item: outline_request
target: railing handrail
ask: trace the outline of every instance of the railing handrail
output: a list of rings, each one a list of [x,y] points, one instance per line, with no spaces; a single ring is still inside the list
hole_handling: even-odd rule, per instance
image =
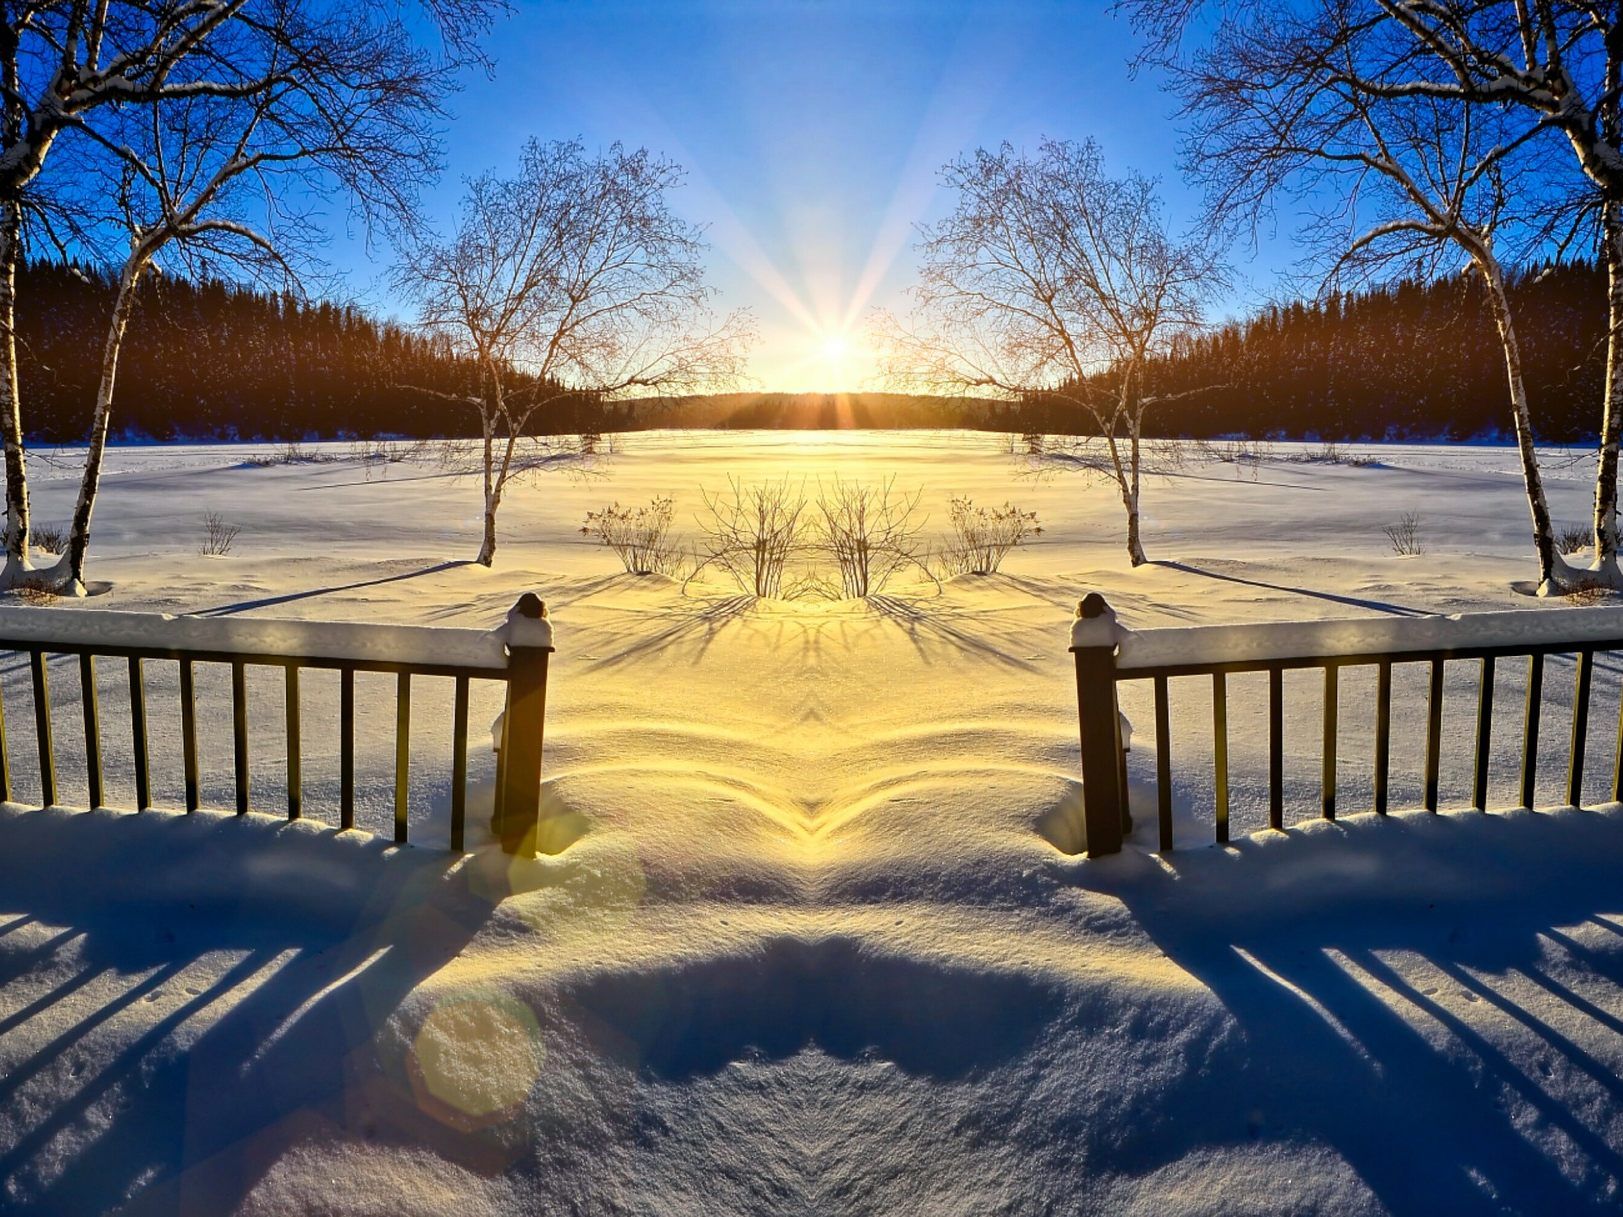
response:
[[[419,670],[467,669],[499,676],[507,670],[506,626],[492,630],[350,621],[320,621],[251,617],[201,617],[86,608],[0,607],[0,649],[41,649],[64,653],[87,651],[102,655],[138,654],[149,657],[239,658],[251,662],[297,661],[304,666],[350,665]]]
[[[1623,650],[1623,609],[1608,607],[1500,611],[1442,616],[1385,617],[1128,630],[1103,598],[1094,592],[1081,601],[1069,635],[1077,673],[1085,825],[1089,857],[1118,852],[1130,823],[1124,743],[1117,688],[1121,682],[1152,681],[1155,719],[1157,816],[1161,850],[1173,848],[1169,679],[1206,676],[1211,682],[1215,840],[1229,840],[1227,676],[1237,672],[1268,673],[1269,827],[1284,826],[1284,671],[1312,667],[1323,671],[1321,774],[1321,816],[1336,817],[1340,668],[1357,665],[1376,667],[1373,812],[1383,816],[1388,810],[1393,670],[1397,664],[1429,664],[1423,784],[1425,810],[1438,811],[1443,725],[1444,667],[1450,660],[1479,659],[1472,808],[1486,810],[1495,694],[1495,660],[1507,656],[1527,656],[1519,806],[1534,806],[1545,658],[1553,653],[1576,655],[1567,782],[1568,805],[1581,805],[1596,653]],[[1612,799],[1623,802],[1623,735],[1621,728],[1612,784]]]
[[[283,668],[288,819],[303,816],[300,671],[307,667],[339,670],[339,829],[352,829],[355,817],[356,673],[388,672],[396,675],[394,839],[404,845],[409,837],[413,676],[450,677],[454,682],[450,848],[464,849],[470,683],[476,679],[500,682],[506,691],[491,829],[509,853],[533,853],[537,838],[547,670],[554,634],[542,600],[525,592],[496,629],[485,631],[464,628],[257,618],[185,617],[100,609],[0,608],[0,649],[27,655],[43,807],[55,805],[57,790],[48,654],[77,655],[90,808],[105,807],[97,657],[127,658],[136,811],[152,807],[144,660],[158,659],[178,662],[185,811],[196,811],[202,803],[195,670],[197,664],[224,664],[230,667],[233,769],[236,813],[245,814],[254,806],[251,798],[247,667],[264,665]],[[0,696],[0,800],[11,799],[11,768],[7,748],[4,701]]]
[[[1132,629],[1116,626],[1117,647],[1116,668],[1122,675],[1186,674],[1255,665],[1296,664],[1319,666],[1326,661],[1369,662],[1414,652],[1418,659],[1443,654],[1461,657],[1623,647],[1623,607],[1580,607],[1541,611],[1526,609],[1448,615],[1390,616]],[[1080,633],[1094,623],[1080,617],[1073,626],[1073,647]]]

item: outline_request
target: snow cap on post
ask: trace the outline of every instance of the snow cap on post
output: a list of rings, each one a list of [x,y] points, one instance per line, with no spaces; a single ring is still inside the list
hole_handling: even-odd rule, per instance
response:
[[[1116,614],[1101,594],[1095,592],[1089,594],[1079,602],[1077,612],[1071,628],[1071,650],[1098,647],[1114,647],[1126,633],[1118,623]]]
[[[545,604],[533,593],[522,594],[508,613],[502,632],[503,639],[509,648],[524,648],[553,650],[553,627],[547,616]]]

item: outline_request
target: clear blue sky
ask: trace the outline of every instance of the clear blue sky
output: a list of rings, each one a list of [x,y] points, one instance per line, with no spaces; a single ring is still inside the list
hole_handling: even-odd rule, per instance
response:
[[[473,76],[455,99],[445,178],[429,193],[429,214],[448,223],[465,175],[511,167],[524,140],[581,137],[590,145],[645,145],[682,163],[690,176],[676,203],[684,215],[709,227],[711,277],[722,307],[751,307],[762,331],[752,371],[764,389],[856,388],[868,373],[860,339],[863,319],[874,306],[904,308],[913,265],[914,225],[940,214],[947,200],[935,186],[939,166],[961,152],[1005,139],[1030,146],[1043,136],[1097,139],[1114,171],[1130,167],[1160,176],[1173,222],[1190,219],[1197,202],[1178,180],[1175,104],[1152,74],[1130,74],[1131,32],[1103,1],[1049,0],[523,0],[490,39],[494,77]],[[343,240],[332,251],[359,291],[392,312],[362,246]]]

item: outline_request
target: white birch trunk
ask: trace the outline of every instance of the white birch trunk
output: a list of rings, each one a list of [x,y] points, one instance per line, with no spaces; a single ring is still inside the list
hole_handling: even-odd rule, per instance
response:
[[[1617,507],[1619,442],[1623,424],[1623,262],[1623,203],[1609,199],[1603,206],[1603,245],[1608,277],[1608,337],[1604,400],[1594,497],[1594,558],[1592,569],[1602,581],[1617,586],[1619,580]]]
[[[1129,483],[1124,497],[1127,514],[1127,545],[1131,564],[1134,568],[1146,564],[1147,558],[1141,541],[1140,447],[1142,418],[1141,411],[1130,414]]]
[[[122,344],[136,300],[138,286],[150,263],[143,250],[132,254],[121,276],[113,312],[107,332],[95,408],[81,483],[65,555],[53,573],[53,581],[63,590],[75,595],[84,595],[84,568],[90,533],[90,527],[106,445]]]
[[[14,199],[0,204],[0,438],[4,445],[7,532],[5,565],[0,574],[0,587],[9,588],[21,581],[32,568],[28,546],[31,524],[22,423],[15,326],[16,270],[20,255],[21,231],[21,204]]]
[[[488,409],[482,415],[484,495],[483,532],[482,544],[476,560],[479,564],[488,567],[492,566],[497,543],[496,530],[496,516],[500,500],[500,487],[495,468],[494,437],[494,421]]]
[[[1518,341],[1500,264],[1491,252],[1477,250],[1472,252],[1487,289],[1490,306],[1502,343],[1515,432],[1532,522],[1534,543],[1539,567],[1539,588],[1541,596],[1570,590],[1572,583],[1567,565],[1557,552],[1550,513],[1535,449]]]

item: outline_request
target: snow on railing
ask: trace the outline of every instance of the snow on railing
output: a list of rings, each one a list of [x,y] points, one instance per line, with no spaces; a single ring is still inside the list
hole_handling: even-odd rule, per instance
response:
[[[1124,628],[1102,596],[1094,592],[1081,601],[1069,636],[1077,667],[1087,853],[1092,856],[1119,852],[1125,831],[1130,830],[1123,726],[1116,686],[1123,681],[1150,680],[1154,690],[1159,842],[1163,851],[1172,849],[1170,678],[1208,676],[1212,687],[1215,835],[1220,844],[1229,836],[1228,725],[1227,675],[1242,672],[1269,673],[1269,824],[1275,830],[1283,828],[1283,671],[1313,667],[1323,671],[1320,816],[1335,818],[1340,668],[1371,665],[1377,670],[1372,811],[1384,815],[1388,809],[1393,664],[1426,663],[1430,669],[1424,780],[1424,808],[1438,810],[1444,665],[1450,661],[1479,660],[1472,807],[1486,809],[1496,660],[1508,656],[1528,656],[1527,701],[1523,730],[1520,806],[1533,806],[1544,661],[1549,654],[1576,654],[1567,786],[1568,805],[1580,805],[1595,653],[1623,650],[1623,608],[1602,607],[1166,628],[1135,631]],[[1623,800],[1623,743],[1621,739],[1611,797]]]
[[[503,682],[507,692],[501,723],[493,829],[508,852],[533,851],[536,837],[548,659],[553,649],[553,630],[542,601],[527,592],[494,630],[338,622],[180,616],[88,609],[0,608],[0,649],[26,654],[30,666],[42,805],[56,804],[57,788],[47,655],[78,655],[90,807],[103,807],[102,744],[96,666],[98,656],[127,659],[137,811],[152,807],[144,664],[148,659],[178,662],[186,812],[199,809],[201,787],[195,688],[195,665],[217,662],[231,669],[235,804],[238,815],[250,811],[248,666],[283,667],[288,819],[302,817],[300,670],[335,669],[340,673],[340,829],[354,828],[355,672],[396,674],[394,839],[408,841],[412,677],[448,677],[454,681],[450,848],[464,849],[470,683],[474,679]],[[0,799],[11,800],[11,768],[5,751],[4,708],[0,702]]]

